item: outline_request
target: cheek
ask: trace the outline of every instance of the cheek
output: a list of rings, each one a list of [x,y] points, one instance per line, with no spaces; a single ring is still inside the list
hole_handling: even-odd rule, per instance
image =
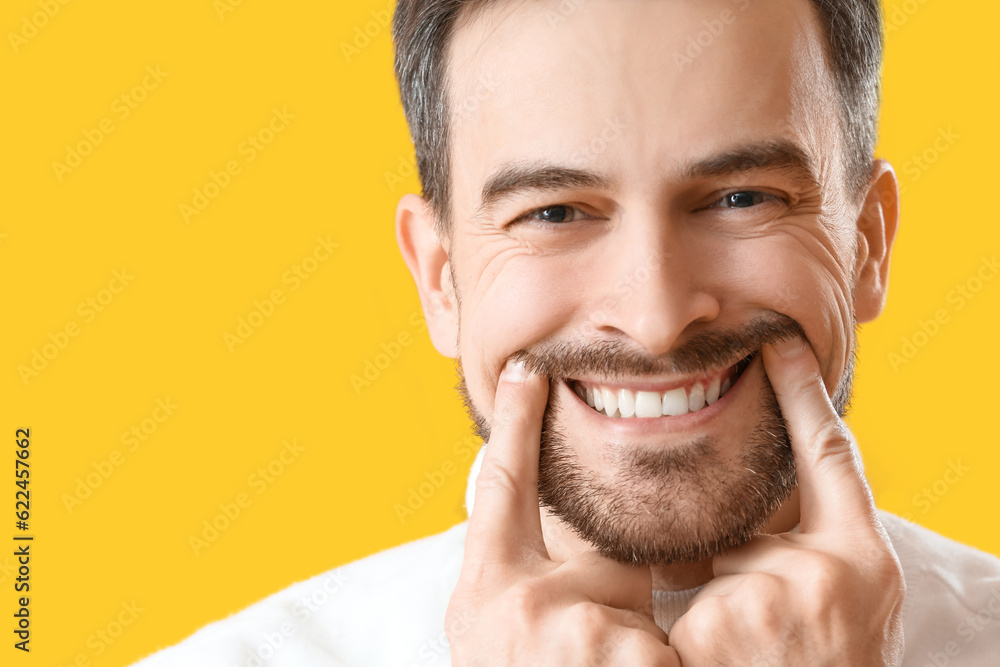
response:
[[[460,341],[463,370],[470,393],[478,408],[490,417],[499,374],[511,354],[553,336],[564,334],[566,325],[578,310],[577,298],[584,294],[573,272],[575,263],[559,258],[520,254],[479,270],[481,279],[462,296],[461,337]]]
[[[739,291],[738,301],[779,312],[792,318],[801,324],[818,357],[828,388],[832,390],[845,369],[853,335],[853,308],[849,279],[843,268],[819,243],[804,244],[790,236],[786,238],[763,239],[748,243],[732,253],[729,269],[733,273],[731,282]]]

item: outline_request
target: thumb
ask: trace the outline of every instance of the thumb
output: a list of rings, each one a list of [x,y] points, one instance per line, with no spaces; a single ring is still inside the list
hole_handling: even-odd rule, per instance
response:
[[[801,532],[805,533],[870,523],[876,511],[862,471],[859,453],[849,430],[836,412],[827,393],[815,354],[804,338],[798,336],[763,348],[764,366],[787,424],[793,450],[800,495],[801,519]]]
[[[528,371],[523,363],[509,360],[499,378],[494,407],[490,436],[475,483],[474,508],[471,513],[466,542],[466,557],[473,561],[515,563],[523,559],[525,549],[543,556],[547,555],[542,534],[538,498],[538,470],[541,428],[548,395],[548,378]]]

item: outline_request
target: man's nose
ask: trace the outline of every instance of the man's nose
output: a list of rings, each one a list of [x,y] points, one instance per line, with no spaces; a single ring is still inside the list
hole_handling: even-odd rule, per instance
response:
[[[628,336],[652,355],[663,355],[672,349],[685,331],[694,324],[713,321],[720,313],[720,302],[708,287],[713,281],[704,273],[711,262],[705,262],[699,255],[696,244],[685,238],[685,230],[677,229],[665,220],[648,217],[640,221],[634,218],[623,224],[613,238],[606,239],[606,251],[603,255],[605,269],[600,272],[604,288],[591,310],[590,320],[601,332]]]

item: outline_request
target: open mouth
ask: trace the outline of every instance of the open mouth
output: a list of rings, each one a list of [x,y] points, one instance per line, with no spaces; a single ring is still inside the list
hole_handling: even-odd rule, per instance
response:
[[[661,391],[649,390],[638,390],[620,386],[568,379],[567,384],[589,406],[602,415],[614,418],[646,418],[678,416],[701,410],[714,404],[731,389],[756,356],[756,351],[733,365],[713,374],[690,380],[681,386],[674,386]]]

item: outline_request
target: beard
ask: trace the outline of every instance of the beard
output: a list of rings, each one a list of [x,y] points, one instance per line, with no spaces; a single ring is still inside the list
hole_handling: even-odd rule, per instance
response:
[[[739,361],[744,373],[763,345],[805,334],[801,326],[791,318],[772,312],[738,329],[725,329],[697,334],[675,349],[668,357],[651,358],[616,341],[570,342],[548,341],[516,352],[510,358],[524,361],[529,370],[549,377],[550,388],[541,431],[538,479],[539,503],[605,556],[633,566],[705,561],[744,544],[760,532],[796,486],[794,459],[787,427],[771,384],[763,372],[757,419],[738,448],[707,435],[655,446],[624,443],[622,447],[602,448],[614,460],[609,482],[581,463],[574,442],[566,435],[557,388],[559,383],[584,374],[614,380],[661,374],[704,374],[728,367]],[[459,360],[459,389],[479,437],[488,443],[491,426],[471,400]],[[845,372],[832,399],[839,416],[844,417],[849,405],[855,356],[853,348]]]

